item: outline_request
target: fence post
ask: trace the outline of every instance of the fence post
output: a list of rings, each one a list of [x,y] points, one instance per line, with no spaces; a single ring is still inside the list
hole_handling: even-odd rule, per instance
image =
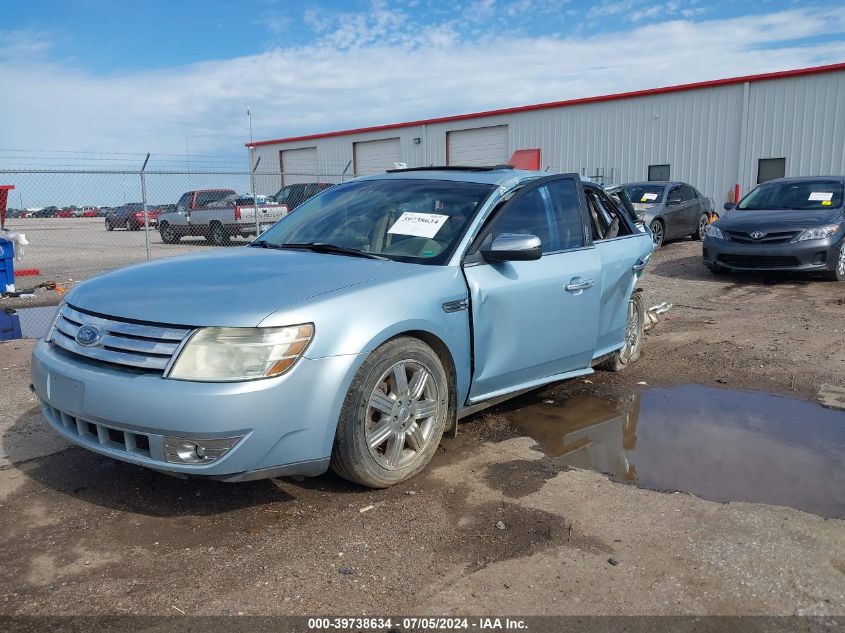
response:
[[[149,235],[149,221],[147,200],[145,178],[145,170],[151,153],[147,153],[146,157],[142,166],[140,173],[142,198],[144,218],[144,230],[145,240],[146,258],[148,262],[151,258]]]
[[[347,164],[343,171],[341,175],[341,183],[345,182],[346,175],[349,169],[352,165],[353,160],[350,160]]]
[[[259,227],[258,208],[255,184],[255,173],[260,163],[261,158],[260,155],[250,173],[251,185],[253,201],[255,225],[255,232],[256,240],[259,236]],[[249,149],[253,152],[253,147]]]

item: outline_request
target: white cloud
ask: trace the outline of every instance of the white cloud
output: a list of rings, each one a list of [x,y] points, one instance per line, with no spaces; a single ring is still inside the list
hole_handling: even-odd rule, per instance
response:
[[[257,55],[145,72],[98,75],[72,64],[48,58],[49,40],[36,34],[13,34],[2,39],[0,70],[2,139],[3,147],[183,153],[187,136],[193,153],[241,154],[248,133],[244,107],[251,105],[256,138],[271,138],[645,88],[845,60],[845,8],[803,8],[747,18],[700,21],[685,19],[627,27],[618,32],[579,36],[531,38],[502,33],[471,41],[450,21],[423,27],[406,15],[377,4],[368,15],[348,14],[327,18],[319,45],[275,49]]]

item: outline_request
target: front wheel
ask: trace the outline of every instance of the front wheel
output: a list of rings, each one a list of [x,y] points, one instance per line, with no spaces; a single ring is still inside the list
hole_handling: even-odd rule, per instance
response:
[[[702,240],[705,235],[706,228],[710,222],[710,217],[706,214],[702,214],[699,219],[696,231],[692,235],[692,240]]]
[[[623,346],[608,359],[601,364],[601,368],[616,372],[621,371],[635,362],[640,358],[645,317],[645,311],[641,293],[635,292],[630,297],[627,309],[627,314]]]
[[[179,238],[172,226],[167,223],[163,223],[159,228],[160,235],[163,242],[167,244],[174,244],[178,242]]]
[[[654,220],[650,226],[650,230],[655,250],[659,249],[662,245],[664,241],[665,231],[664,225],[661,220]]]
[[[389,341],[371,353],[358,371],[345,398],[339,419],[332,453],[331,468],[341,477],[372,488],[385,488],[409,479],[420,472],[430,461],[439,444],[447,421],[451,386],[441,361],[431,348],[416,338],[402,337]]]
[[[836,265],[834,269],[825,273],[826,278],[833,281],[845,281],[845,239],[840,244]]]

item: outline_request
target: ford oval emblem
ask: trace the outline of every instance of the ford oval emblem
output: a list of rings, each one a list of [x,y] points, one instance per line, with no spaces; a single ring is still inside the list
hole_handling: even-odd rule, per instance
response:
[[[84,325],[80,327],[75,336],[76,342],[83,346],[88,347],[94,346],[102,340],[102,333],[97,327],[90,325]]]

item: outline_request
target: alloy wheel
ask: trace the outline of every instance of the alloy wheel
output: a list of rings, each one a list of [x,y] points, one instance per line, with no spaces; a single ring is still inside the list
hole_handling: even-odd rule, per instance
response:
[[[624,343],[619,355],[622,362],[627,364],[631,359],[639,344],[641,333],[639,325],[642,315],[639,314],[639,302],[631,300],[628,305],[627,318],[625,333]]]
[[[845,242],[844,240],[840,247],[840,249],[837,267],[837,271],[840,277],[845,277]]]
[[[653,241],[656,247],[662,245],[663,239],[663,224],[659,221],[654,221],[651,225],[651,232]]]
[[[436,421],[438,389],[434,375],[423,364],[413,360],[404,360],[394,364],[381,376],[371,394],[367,404],[365,438],[370,454],[383,469],[394,470],[406,467],[421,455],[432,439]]]

